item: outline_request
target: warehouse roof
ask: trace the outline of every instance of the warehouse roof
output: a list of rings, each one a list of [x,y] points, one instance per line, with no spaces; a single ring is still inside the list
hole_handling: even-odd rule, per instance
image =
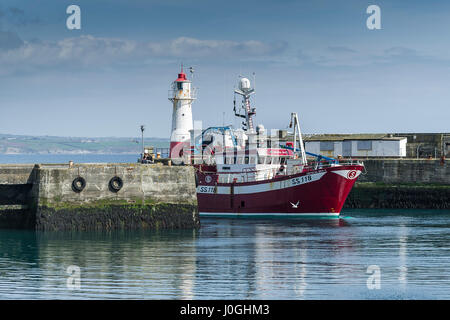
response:
[[[305,134],[303,138],[306,141],[332,141],[355,140],[402,140],[407,138],[405,137],[395,137],[391,134]]]

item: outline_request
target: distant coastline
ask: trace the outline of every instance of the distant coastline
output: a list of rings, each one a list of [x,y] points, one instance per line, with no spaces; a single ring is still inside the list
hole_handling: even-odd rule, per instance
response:
[[[81,155],[86,154],[140,154],[142,146],[141,139],[136,137],[99,137],[95,138],[85,137],[69,137],[47,136],[32,136],[22,135],[0,134],[0,154],[7,155],[17,155],[38,154],[42,155],[53,154]],[[145,146],[164,147],[169,147],[169,139],[153,137],[144,138],[144,142]]]

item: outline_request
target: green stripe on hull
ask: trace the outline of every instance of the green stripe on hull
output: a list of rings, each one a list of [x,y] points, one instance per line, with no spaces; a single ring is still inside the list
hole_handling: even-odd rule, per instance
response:
[[[286,219],[303,218],[326,219],[335,218],[339,218],[339,213],[321,213],[307,214],[309,213],[301,214],[294,214],[290,213],[280,214],[269,214],[271,213],[263,214],[254,213],[256,214],[248,213],[249,214],[236,213],[205,213],[199,212],[200,217],[205,217],[228,218],[235,218],[252,219],[252,218],[256,219],[260,218],[269,219]]]

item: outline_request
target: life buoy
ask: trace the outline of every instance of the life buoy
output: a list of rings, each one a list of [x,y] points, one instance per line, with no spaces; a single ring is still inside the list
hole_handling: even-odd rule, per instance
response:
[[[74,179],[72,183],[72,190],[77,193],[79,193],[83,191],[86,185],[86,181],[83,177],[79,176]]]
[[[117,192],[122,189],[123,185],[123,181],[120,177],[116,176],[112,178],[111,179],[109,182],[109,186],[111,191],[113,192]]]

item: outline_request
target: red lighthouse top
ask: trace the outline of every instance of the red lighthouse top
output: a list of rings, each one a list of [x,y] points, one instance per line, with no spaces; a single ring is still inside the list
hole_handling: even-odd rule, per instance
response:
[[[183,71],[183,65],[181,65],[181,71],[178,75],[178,79],[174,80],[177,82],[183,81],[187,81],[186,75]]]

